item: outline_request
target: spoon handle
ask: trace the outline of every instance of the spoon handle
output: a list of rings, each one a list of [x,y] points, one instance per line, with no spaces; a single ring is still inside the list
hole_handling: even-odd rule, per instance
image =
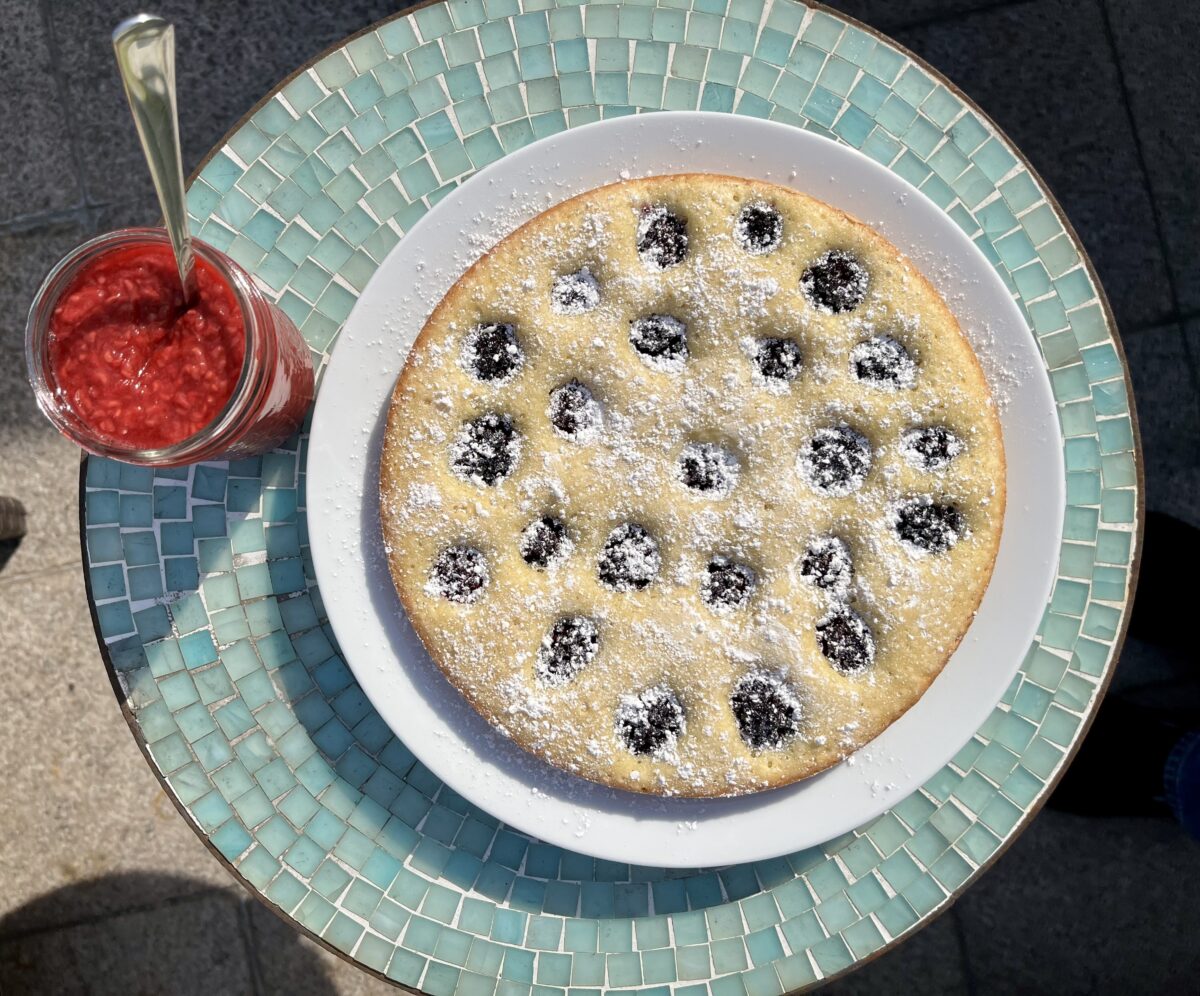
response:
[[[174,26],[156,15],[140,14],[121,22],[114,31],[112,38],[119,71],[163,214],[165,225],[174,250],[185,300],[193,301],[196,291],[193,250],[188,226],[179,134],[175,80]]]

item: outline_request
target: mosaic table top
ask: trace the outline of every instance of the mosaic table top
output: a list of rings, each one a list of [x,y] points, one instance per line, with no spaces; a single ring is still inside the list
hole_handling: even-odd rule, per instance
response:
[[[382,22],[331,51],[287,81],[232,132],[195,178],[188,199],[194,230],[249,269],[303,331],[320,370],[336,347],[339,328],[380,261],[424,212],[477,169],[541,137],[602,118],[661,109],[702,109],[771,118],[850,144],[918,186],[971,237],[1005,280],[1036,336],[1056,395],[1068,476],[1057,580],[1037,634],[1003,700],[950,764],[882,817],[820,847],[749,865],[673,871],[600,860],[547,845],[503,825],[438,781],[382,722],[351,676],[328,625],[309,554],[305,486],[306,432],[261,458],[159,471],[89,457],[81,473],[81,524],[89,595],[102,652],[138,744],[187,821],[250,891],[325,945],[379,976],[424,993],[523,996],[611,991],[766,996],[818,984],[878,954],[938,914],[1005,848],[1038,809],[1083,733],[1116,663],[1135,578],[1143,503],[1136,420],[1120,342],[1096,276],[1058,206],[1012,144],[954,87],[892,42],[835,13],[786,0],[647,0],[580,4],[563,0],[452,0]]]

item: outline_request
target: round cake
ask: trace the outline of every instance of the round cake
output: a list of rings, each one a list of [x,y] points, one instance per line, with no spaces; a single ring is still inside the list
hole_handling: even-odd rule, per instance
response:
[[[380,469],[382,526],[392,578],[413,626],[439,668],[485,718],[524,748],[563,769],[614,787],[663,795],[714,797],[760,791],[815,774],[874,738],[916,701],[944,666],[973,618],[991,575],[1004,517],[1005,461],[995,405],[973,350],[940,296],[895,247],[865,225],[819,201],[784,187],[726,176],[689,174],[624,181],[575,197],[534,218],[483,255],[443,297],[414,344],[393,393]]]

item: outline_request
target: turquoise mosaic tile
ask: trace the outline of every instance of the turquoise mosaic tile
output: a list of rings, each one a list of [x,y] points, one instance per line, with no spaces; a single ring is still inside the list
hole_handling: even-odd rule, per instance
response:
[[[455,0],[377,25],[289,81],[212,158],[189,190],[189,210],[200,234],[247,265],[301,328],[321,364],[362,288],[401,234],[470,173],[537,138],[607,116],[661,108],[730,111],[791,123],[852,145],[917,185],[970,235],[1015,293],[1037,336],[1058,404],[1068,476],[1060,570],[1039,635],[1007,697],[950,765],[872,824],[819,848],[755,866],[678,873],[599,861],[540,843],[502,826],[440,784],[374,714],[332,643],[308,558],[303,438],[264,458],[160,472],[89,458],[83,480],[88,580],[100,636],[155,765],[200,831],[264,899],[368,968],[429,993],[614,991],[766,995],[807,986],[853,966],[934,914],[993,857],[1043,796],[1104,684],[1127,603],[1141,499],[1126,373],[1091,270],[1055,206],[1013,149],[942,79],[872,32],[790,0],[646,0],[588,5],[555,0]]]

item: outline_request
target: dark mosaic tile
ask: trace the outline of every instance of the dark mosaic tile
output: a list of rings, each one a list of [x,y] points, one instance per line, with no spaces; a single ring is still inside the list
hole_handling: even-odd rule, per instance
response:
[[[3,125],[0,129],[0,223],[24,216],[71,208],[82,203],[82,191],[73,163],[67,124],[63,114],[55,79],[50,47],[44,31],[40,4],[33,2],[9,2],[0,7],[4,30],[0,30],[0,60],[5,72]]]
[[[268,4],[244,4],[234,0],[214,0],[201,5],[184,0],[166,0],[154,9],[176,25],[178,91],[185,172],[189,172],[253,104],[290,73],[334,43],[395,11],[398,5],[381,0],[352,0],[334,5],[311,0],[289,0]],[[109,37],[119,17],[108,3],[92,2],[62,5],[54,17],[55,41],[62,56],[63,74],[71,106],[70,120],[82,147],[93,151],[84,162],[84,184],[92,203],[139,199],[152,190],[114,64]]]
[[[1200,849],[1172,820],[1148,818],[1090,819],[1045,810],[990,870],[958,902],[975,991],[979,996],[1052,993],[1058,996],[1089,993],[1191,993],[1200,972],[1200,910],[1193,899],[1200,884]]]
[[[909,991],[915,980],[920,980],[920,992],[925,996],[956,996],[967,991],[967,977],[962,957],[955,912],[951,910],[886,954],[869,962],[845,978],[837,980],[821,991],[838,996],[883,996]]]
[[[1200,491],[1200,396],[1192,364],[1200,355],[1200,322],[1193,322],[1185,330],[1173,324],[1124,337],[1123,342],[1132,376],[1142,438],[1146,479],[1147,505],[1200,527],[1200,508],[1196,502]]]
[[[240,933],[238,903],[232,896],[216,894],[147,911],[131,913],[91,923],[0,942],[0,989],[9,996],[87,994],[91,996],[125,996],[131,993],[169,993],[179,996],[219,993],[238,994],[253,992],[245,943]],[[19,911],[0,922],[2,930]]]
[[[989,114],[1025,154],[1059,200],[1096,265],[1122,327],[1147,325],[1173,314],[1167,275],[1130,124],[1122,103],[1118,77],[1100,9],[1094,4],[1063,0],[1044,0],[962,17],[952,21],[896,33],[896,38],[942,71]]]
[[[1196,45],[1200,35],[1200,5],[1159,0],[1106,0],[1114,37],[1150,179],[1151,189],[1161,217],[1169,260],[1184,313],[1200,310],[1200,138],[1195,125],[1196,94],[1200,88],[1200,65],[1196,58]]]

